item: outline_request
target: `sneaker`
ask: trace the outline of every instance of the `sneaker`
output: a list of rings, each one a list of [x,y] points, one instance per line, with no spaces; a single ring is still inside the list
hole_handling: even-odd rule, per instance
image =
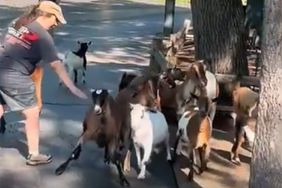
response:
[[[29,154],[27,158],[26,163],[27,165],[34,166],[43,164],[47,164],[51,162],[52,162],[52,157],[51,155],[47,155],[43,154],[33,155]]]

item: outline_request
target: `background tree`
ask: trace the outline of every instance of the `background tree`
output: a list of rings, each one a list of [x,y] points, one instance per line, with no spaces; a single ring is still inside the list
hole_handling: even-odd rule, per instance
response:
[[[259,111],[258,121],[257,125],[256,136],[253,153],[250,182],[250,188],[278,188],[282,186],[282,135],[281,137],[282,129],[282,85],[281,87],[282,79],[282,45],[281,41],[282,37],[282,1],[278,0],[265,0],[265,11],[262,34],[262,61],[263,67],[262,72]]]
[[[241,1],[242,0],[214,0],[210,1],[202,0],[191,0],[192,15],[194,36],[196,52],[196,58],[202,58],[210,60],[214,71],[217,73],[228,74],[235,74],[248,75],[248,69],[246,56],[245,43],[244,45],[245,38],[244,15],[243,7]]]

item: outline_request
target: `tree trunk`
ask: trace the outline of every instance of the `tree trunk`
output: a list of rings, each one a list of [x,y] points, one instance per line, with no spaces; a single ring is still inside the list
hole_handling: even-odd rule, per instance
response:
[[[193,27],[196,52],[196,58],[201,59],[206,59],[211,61],[212,71],[223,74],[233,74],[248,75],[248,69],[246,56],[245,43],[244,13],[242,4],[240,0],[191,0]]]
[[[282,1],[276,0],[265,0],[265,17],[263,22],[262,41],[262,60],[263,66],[261,84],[261,89],[259,109],[259,114],[257,126],[255,143],[253,153],[250,182],[250,188],[280,188],[282,185],[282,128],[282,91],[281,87],[282,79],[282,45],[281,41],[282,35]]]

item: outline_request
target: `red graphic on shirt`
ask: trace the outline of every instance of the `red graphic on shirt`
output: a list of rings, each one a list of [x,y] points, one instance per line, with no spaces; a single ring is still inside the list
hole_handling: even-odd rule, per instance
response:
[[[39,39],[38,35],[36,33],[30,32],[26,32],[28,33],[23,33],[21,38],[25,41],[32,42],[33,42]]]

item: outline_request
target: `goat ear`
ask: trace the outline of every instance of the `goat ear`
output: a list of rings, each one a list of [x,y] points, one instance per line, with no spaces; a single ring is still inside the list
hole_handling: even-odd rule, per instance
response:
[[[195,95],[195,94],[191,92],[192,93],[190,93],[192,98],[194,98],[198,100],[199,97]]]
[[[76,42],[79,44],[81,44],[81,42],[79,41]]]
[[[91,45],[92,43],[92,41],[90,41],[89,40],[88,45]]]

